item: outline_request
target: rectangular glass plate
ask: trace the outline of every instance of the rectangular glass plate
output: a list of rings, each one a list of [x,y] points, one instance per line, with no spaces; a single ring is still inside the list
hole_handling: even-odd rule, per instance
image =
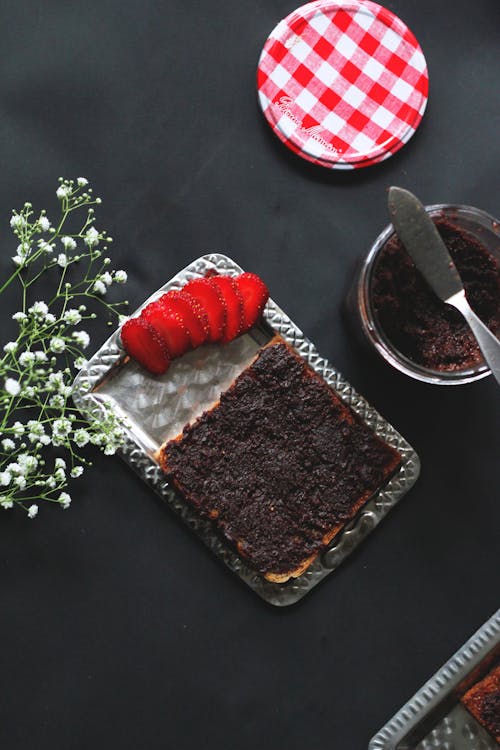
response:
[[[500,610],[498,610],[398,712],[370,741],[369,750],[499,750],[495,740],[476,720],[460,702],[460,698],[471,686],[484,677],[500,658]]]
[[[125,355],[120,343],[118,329],[105,343],[78,374],[74,382],[73,399],[84,415],[99,415],[103,401],[108,402],[126,420],[125,439],[120,455],[193,530],[224,563],[267,602],[277,606],[285,606],[296,602],[339,565],[345,558],[375,527],[416,481],[420,465],[416,452],[342,377],[318,352],[301,331],[273,301],[268,300],[261,324],[228,345],[205,345],[174,361],[164,376],[152,376]],[[396,449],[403,458],[400,467],[387,484],[370,499],[331,544],[302,575],[283,584],[269,582],[248,566],[216,532],[211,522],[200,517],[171,487],[154,456],[165,441],[178,435],[184,426],[218,401],[220,395],[252,360],[260,347],[277,334],[286,340],[378,436]],[[179,289],[192,279],[214,272],[235,276],[243,270],[228,257],[220,254],[210,254],[195,260],[152,295],[134,314],[170,289]]]

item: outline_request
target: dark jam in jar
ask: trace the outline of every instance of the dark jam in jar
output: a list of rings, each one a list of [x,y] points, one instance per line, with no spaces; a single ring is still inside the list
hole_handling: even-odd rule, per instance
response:
[[[460,370],[473,367],[481,363],[483,358],[475,339],[460,313],[452,307],[440,301],[417,270],[412,260],[397,237],[393,235],[381,250],[373,271],[371,286],[371,298],[374,312],[385,335],[396,349],[416,363],[433,370],[444,371]],[[500,269],[496,260],[486,248],[471,234],[443,218],[436,218],[435,223],[458,269],[471,307],[497,336],[500,332]]]

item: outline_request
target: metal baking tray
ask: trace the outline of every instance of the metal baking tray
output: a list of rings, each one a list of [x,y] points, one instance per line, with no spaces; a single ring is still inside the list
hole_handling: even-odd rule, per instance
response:
[[[496,741],[476,720],[460,702],[460,697],[474,684],[485,676],[500,658],[500,608],[398,712],[370,741],[369,750],[499,750]]]
[[[347,556],[375,527],[416,481],[419,473],[419,459],[412,447],[370,406],[316,350],[313,345],[275,302],[268,300],[261,324],[228,345],[205,345],[174,361],[162,377],[153,376],[127,357],[121,345],[117,329],[75,378],[73,389],[74,402],[84,415],[99,414],[104,401],[112,403],[113,407],[125,420],[124,437],[121,456],[160,496],[227,566],[268,603],[283,607],[296,602],[339,565]],[[220,395],[252,360],[260,347],[276,334],[281,335],[363,420],[380,437],[402,454],[402,464],[384,488],[378,491],[330,545],[300,577],[281,584],[269,582],[244,562],[216,532],[211,522],[200,517],[171,487],[155,459],[155,454],[165,441],[179,434],[186,423],[190,422],[215,403]],[[232,275],[240,274],[243,270],[228,257],[220,254],[210,254],[195,260],[152,295],[134,314],[166,291],[180,288],[191,279],[204,276],[210,272]]]

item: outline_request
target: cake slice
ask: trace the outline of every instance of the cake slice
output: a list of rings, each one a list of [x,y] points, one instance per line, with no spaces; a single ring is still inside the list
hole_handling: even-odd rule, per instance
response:
[[[393,473],[402,460],[397,451],[378,438],[282,338],[274,337],[222,395],[219,402],[160,449],[158,461],[183,497],[205,517],[211,518],[224,538],[266,579],[280,583],[300,575]]]
[[[500,663],[481,680],[474,685],[462,696],[461,700],[468,710],[485,729],[489,731],[500,746]]]

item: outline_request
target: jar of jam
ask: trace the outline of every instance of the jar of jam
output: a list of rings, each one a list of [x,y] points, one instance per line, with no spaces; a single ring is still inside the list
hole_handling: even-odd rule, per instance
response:
[[[390,224],[376,239],[362,265],[354,290],[356,314],[365,337],[384,360],[404,374],[424,382],[441,385],[464,384],[486,377],[490,373],[475,339],[467,324],[459,312],[437,298],[419,272]],[[469,303],[494,334],[500,337],[500,223],[488,214],[476,208],[458,205],[443,204],[427,206],[426,210],[433,219],[460,273]]]

